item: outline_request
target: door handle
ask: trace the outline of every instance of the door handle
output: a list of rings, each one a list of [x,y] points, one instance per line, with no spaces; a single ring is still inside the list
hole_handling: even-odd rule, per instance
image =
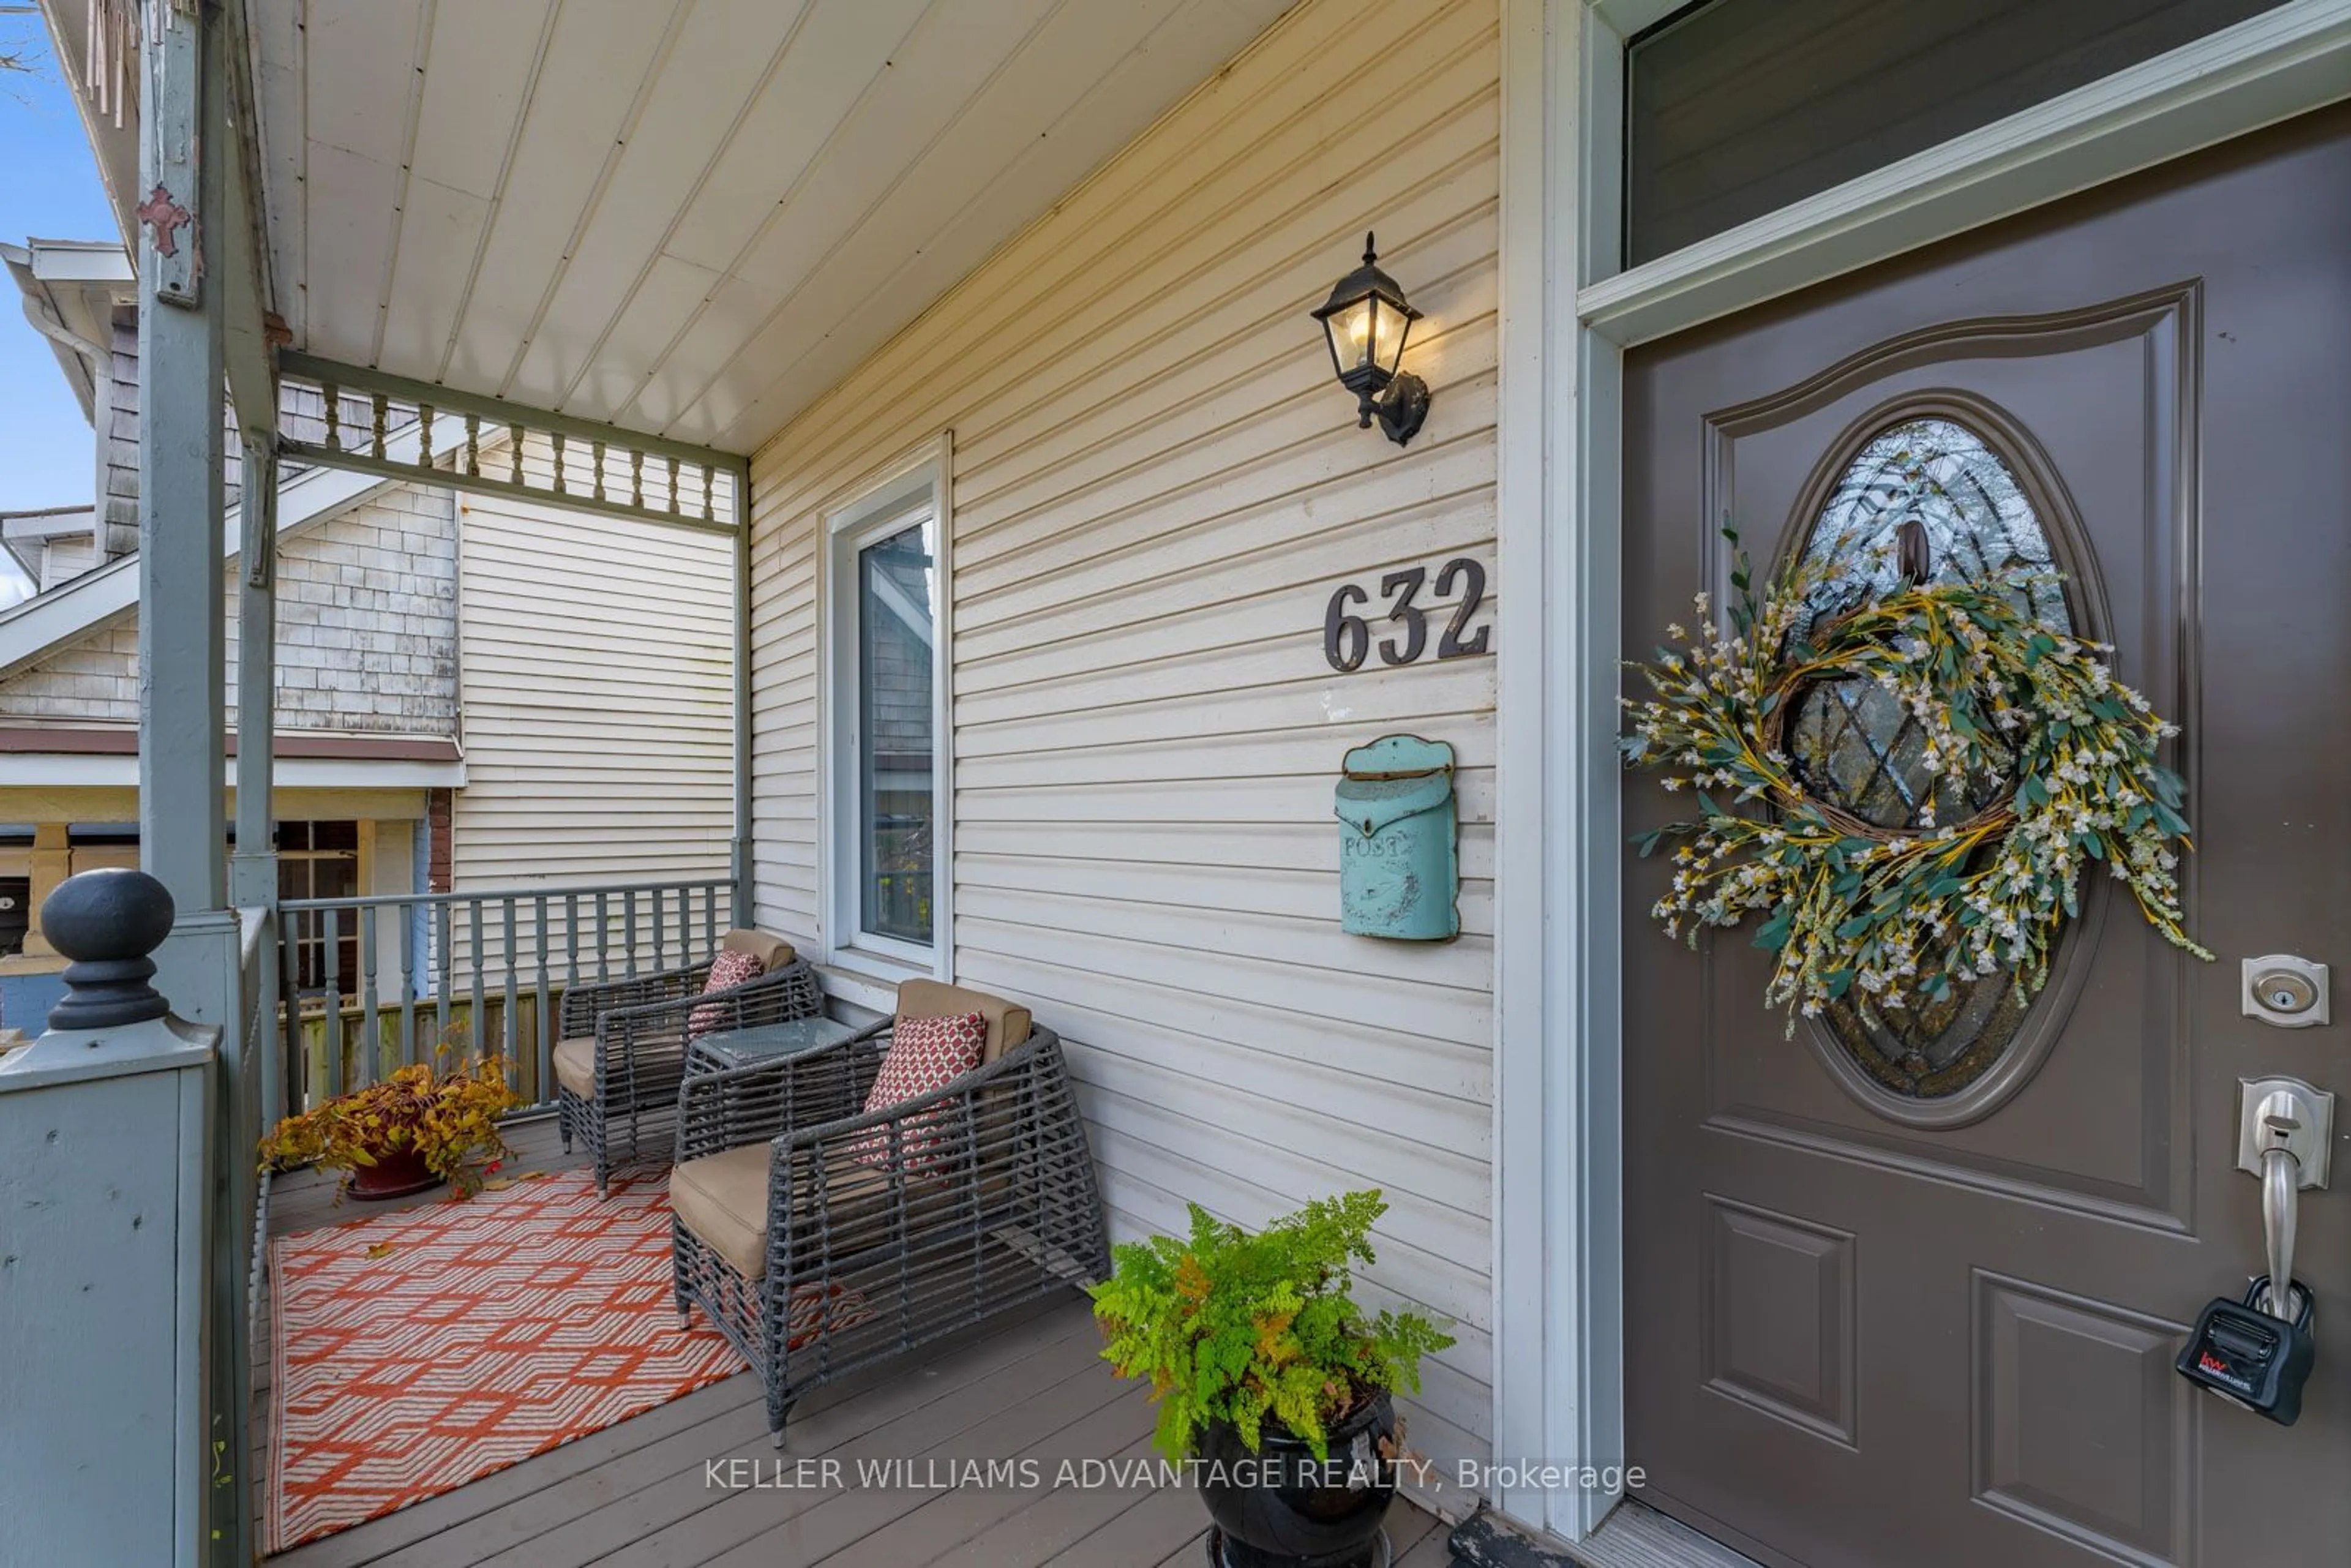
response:
[[[2292,1272],[2296,1237],[2299,1163],[2284,1145],[2274,1145],[2263,1150],[2262,1207],[2269,1286],[2263,1305],[2272,1316],[2291,1320],[2294,1315]]]
[[[2297,1314],[2292,1268],[2298,1228],[2298,1191],[2328,1185],[2335,1095],[2293,1077],[2241,1080],[2240,1167],[2262,1181],[2264,1241],[2271,1284],[2263,1306],[2272,1316],[2293,1322]]]

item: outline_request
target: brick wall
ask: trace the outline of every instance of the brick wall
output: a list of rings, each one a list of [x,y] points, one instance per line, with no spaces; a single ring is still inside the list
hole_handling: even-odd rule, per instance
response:
[[[322,525],[281,541],[277,582],[277,729],[447,735],[457,730],[456,510],[449,492],[401,485]],[[67,645],[0,685],[0,723],[136,723],[138,713],[137,625],[131,615]],[[228,699],[234,708],[237,642],[235,577],[224,574],[228,619]]]
[[[430,790],[428,809],[427,892],[449,892],[453,886],[453,791],[445,788]]]

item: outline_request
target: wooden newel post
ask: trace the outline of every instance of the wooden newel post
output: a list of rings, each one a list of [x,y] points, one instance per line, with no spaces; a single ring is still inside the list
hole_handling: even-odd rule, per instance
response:
[[[67,991],[37,1041],[0,1057],[0,1493],[10,1500],[0,1534],[0,1568],[68,1563],[196,1565],[211,1549],[213,1466],[207,1452],[206,1365],[212,1105],[220,1031],[178,1020],[152,986],[153,952],[172,928],[172,901],[161,882],[141,872],[110,868],[68,878],[43,904],[43,929],[68,959]],[[222,1462],[230,1484],[250,1486],[237,1453]]]

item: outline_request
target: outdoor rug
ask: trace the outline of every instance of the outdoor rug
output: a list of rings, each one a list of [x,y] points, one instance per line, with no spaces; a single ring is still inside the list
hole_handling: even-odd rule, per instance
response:
[[[266,1550],[275,1552],[355,1525],[469,1482],[744,1370],[740,1359],[699,1314],[693,1332],[680,1331],[672,1295],[670,1218],[664,1177],[620,1186],[601,1202],[586,1172],[565,1172],[482,1193],[468,1202],[438,1202],[278,1239],[270,1245],[273,1378]]]

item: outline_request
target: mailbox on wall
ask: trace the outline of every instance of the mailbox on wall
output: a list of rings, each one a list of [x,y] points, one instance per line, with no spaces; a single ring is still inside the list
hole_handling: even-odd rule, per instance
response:
[[[1458,936],[1458,821],[1454,791],[1454,753],[1449,744],[1395,734],[1347,752],[1336,792],[1335,814],[1342,823],[1341,888],[1343,929],[1349,934],[1409,940],[1447,940]]]

